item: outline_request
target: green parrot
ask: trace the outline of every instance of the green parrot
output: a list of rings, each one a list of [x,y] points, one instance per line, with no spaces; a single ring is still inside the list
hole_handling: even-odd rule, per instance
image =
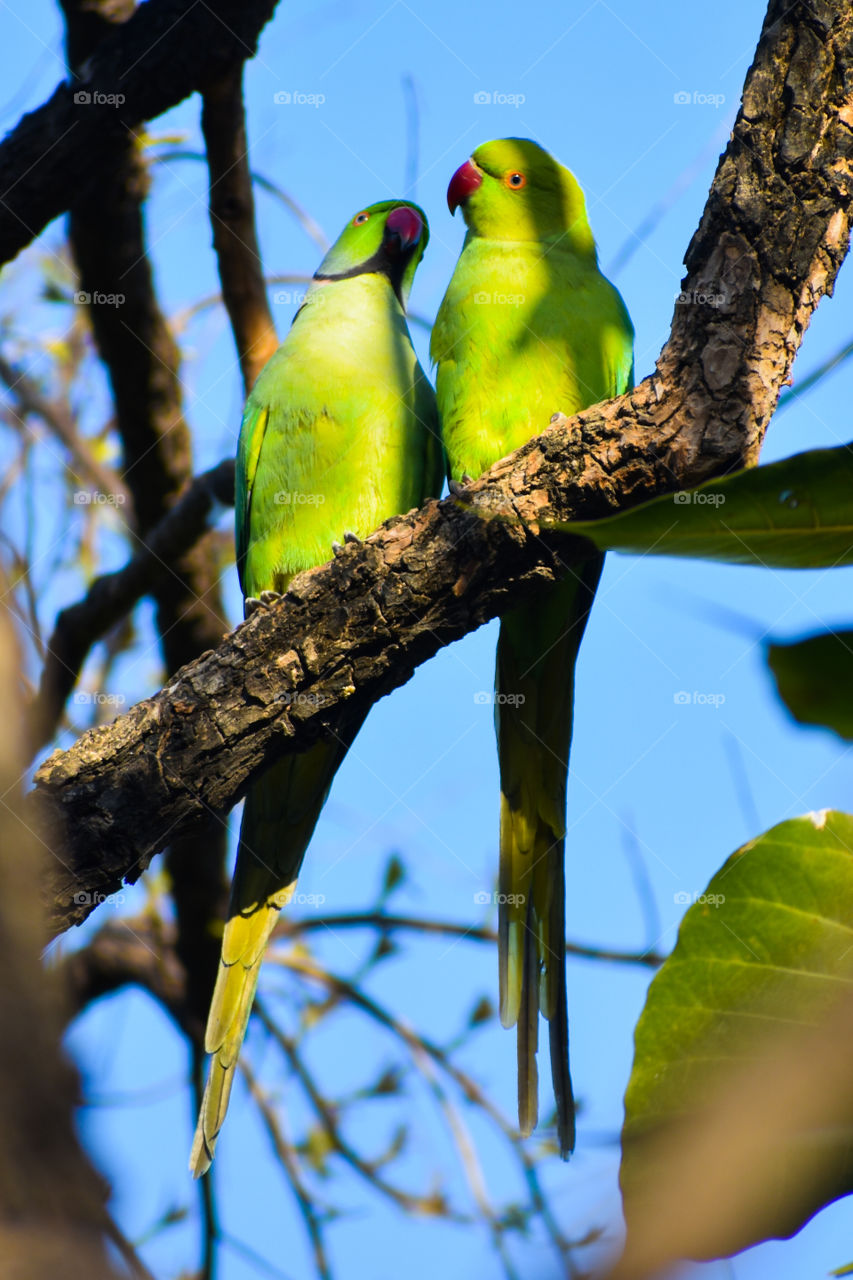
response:
[[[543,430],[557,411],[568,415],[624,392],[633,385],[633,328],[619,293],[600,272],[582,192],[573,175],[533,141],[511,138],[483,143],[453,176],[447,192],[450,212],[461,206],[468,234],[432,331],[431,356],[437,367],[436,390],[451,487],[478,474]],[[528,1136],[538,1119],[538,1013],[547,1018],[560,1154],[567,1159],[575,1143],[574,1105],[569,1070],[565,954],[565,819],[575,660],[603,562],[598,555],[570,573],[566,581],[502,617],[497,651],[495,715],[501,786],[499,905],[500,1014],[504,1027],[517,1025],[519,1126]]]
[[[387,200],[354,215],[321,263],[284,343],[265,366],[249,396],[242,420],[236,468],[236,542],[238,570],[248,613],[283,592],[294,575],[329,560],[335,537],[364,538],[384,521],[439,494],[444,476],[435,395],[413,351],[405,314],[408,295],[429,236],[426,217],[415,204]],[[212,1057],[189,1165],[196,1178],[209,1168],[227,1108],[233,1077],[255,993],[260,964],[280,909],[290,901],[305,852],[334,777],[361,723],[340,736],[273,764],[252,786],[246,798],[220,964],[206,1031],[205,1048]]]

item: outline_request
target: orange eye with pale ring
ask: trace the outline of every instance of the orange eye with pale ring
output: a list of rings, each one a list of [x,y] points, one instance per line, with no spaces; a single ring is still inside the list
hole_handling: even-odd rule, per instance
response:
[[[520,189],[525,186],[527,180],[524,174],[517,171],[511,171],[504,176],[504,184],[513,189]]]
[[[370,215],[366,212],[360,212],[353,220],[353,225],[355,226],[360,225],[364,223],[369,220]]]

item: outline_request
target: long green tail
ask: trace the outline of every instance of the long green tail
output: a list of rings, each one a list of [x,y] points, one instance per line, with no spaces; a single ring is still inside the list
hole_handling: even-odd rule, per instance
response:
[[[575,1146],[574,1102],[569,1067],[565,951],[565,898],[564,853],[566,794],[571,737],[575,662],[604,559],[600,555],[580,565],[577,575],[549,592],[544,599],[511,612],[502,619],[497,654],[496,685],[496,719],[502,795],[500,837],[499,920],[500,1016],[504,1027],[517,1026],[519,1128],[528,1137],[538,1120],[538,1021],[540,1012],[548,1019],[552,1077],[557,1109],[558,1140],[562,1157],[567,1158]]]
[[[261,962],[281,908],[291,901],[302,861],[335,774],[355,733],[346,741],[320,742],[304,754],[288,757],[273,765],[252,788],[245,802],[228,918],[224,928],[220,965],[207,1024],[204,1048],[212,1057],[190,1158],[190,1169],[197,1178],[207,1171],[213,1158],[216,1140],[226,1115],[234,1074],[254,999]]]

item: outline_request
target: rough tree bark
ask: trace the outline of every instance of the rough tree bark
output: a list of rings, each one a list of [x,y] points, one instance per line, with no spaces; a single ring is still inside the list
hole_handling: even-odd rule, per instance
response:
[[[183,412],[180,352],[160,307],[148,254],[143,212],[149,184],[148,167],[132,130],[126,130],[105,147],[98,170],[83,175],[72,200],[68,224],[70,245],[83,291],[93,298],[87,309],[96,345],[110,381],[121,448],[123,479],[132,499],[134,534],[143,548],[151,531],[160,523],[192,479],[192,436]],[[199,1018],[204,1018],[218,963],[218,945],[210,923],[221,918],[227,901],[225,825],[213,819],[169,840],[166,863],[178,925],[178,954],[186,969],[190,994]],[[161,652],[166,672],[188,663],[220,639],[225,624],[217,549],[210,534],[173,562],[153,590]],[[99,50],[133,18],[136,0],[61,0],[66,21],[68,65],[78,79]],[[121,306],[105,306],[94,303],[99,293],[121,297]]]
[[[25,115],[0,146],[0,263],[8,262],[55,218],[65,211],[82,181],[97,171],[114,144],[145,121],[153,119],[228,70],[237,62],[253,55],[260,31],[273,13],[275,0],[148,0],[100,46],[82,75],[58,86],[49,100],[36,110]]]
[[[389,522],[361,547],[350,546],[333,562],[297,579],[281,605],[258,614],[113,725],[86,733],[68,752],[56,753],[40,768],[31,810],[64,860],[52,886],[57,927],[82,919],[90,908],[73,900],[82,887],[93,894],[115,891],[124,875],[135,876],[174,833],[188,829],[210,812],[224,815],[257,773],[277,755],[300,750],[328,726],[333,729],[409,678],[416,666],[447,644],[569,571],[583,544],[539,530],[551,523],[596,516],[755,462],[776,401],[816,304],[831,289],[848,247],[853,139],[853,6],[771,0],[731,140],[718,168],[701,222],[687,252],[684,292],[655,372],[631,393],[550,428],[470,486],[464,502],[451,498]],[[694,301],[709,294],[723,300],[713,307]],[[505,511],[513,521],[487,518]]]

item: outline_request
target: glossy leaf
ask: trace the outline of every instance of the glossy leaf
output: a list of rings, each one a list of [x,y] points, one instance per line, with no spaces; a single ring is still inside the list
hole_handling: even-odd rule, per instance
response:
[[[853,564],[853,446],[806,452],[776,463],[746,470],[686,491],[665,495],[620,514],[594,521],[572,522],[557,526],[566,532],[585,535],[600,548],[635,553],[703,558],[729,563],[781,568],[814,568]]]
[[[678,1256],[705,1258],[729,1254],[767,1238],[791,1235],[825,1204],[853,1190],[853,1073],[849,1063],[853,1033],[853,817],[832,811],[785,821],[735,852],[687,911],[674,950],[653,980],[635,1034],[635,1059],[626,1095],[621,1178],[629,1244],[653,1229],[678,1234]],[[701,1204],[696,1222],[688,1221],[694,1206]]]
[[[828,727],[846,741],[853,741],[853,630],[817,634],[792,643],[768,645],[768,662],[775,678],[779,694],[797,721],[806,724]]]

